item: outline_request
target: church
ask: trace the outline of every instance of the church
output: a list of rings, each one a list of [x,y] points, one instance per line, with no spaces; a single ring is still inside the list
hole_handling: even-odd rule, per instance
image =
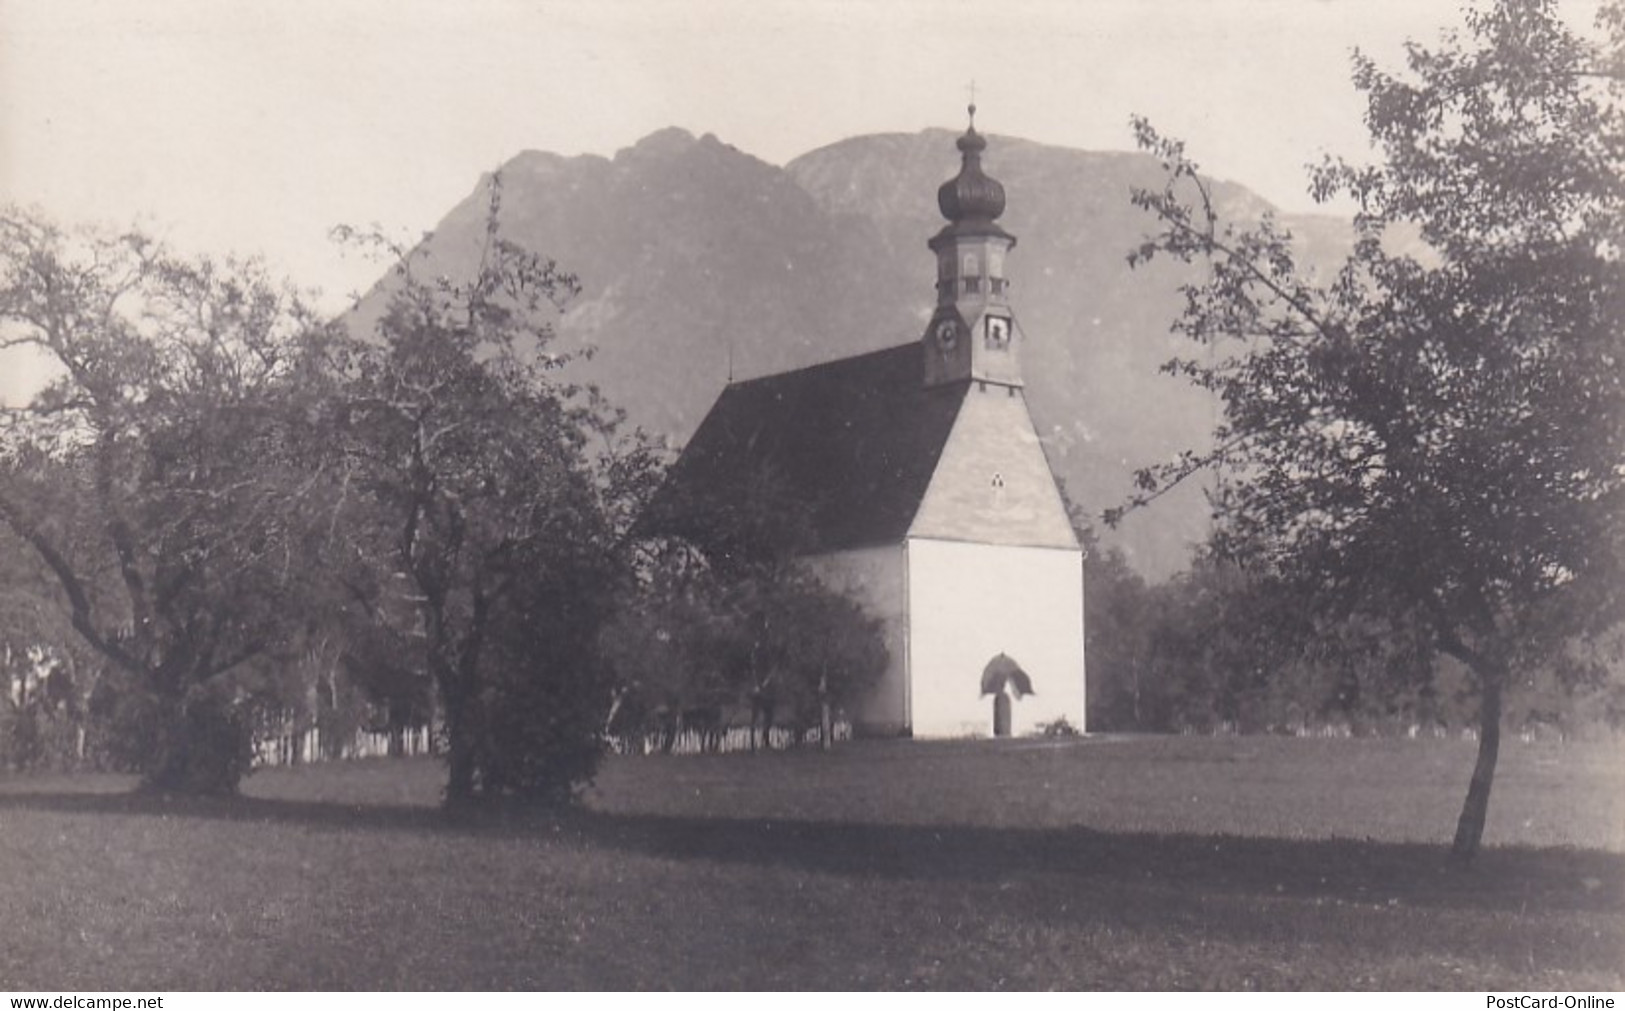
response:
[[[918,342],[726,386],[673,468],[670,480],[717,502],[749,496],[753,484],[769,480],[797,503],[811,545],[802,561],[827,584],[849,594],[883,622],[891,662],[880,682],[849,717],[857,733],[935,738],[1032,734],[1063,721],[1080,732],[1086,726],[1082,554],[1028,409],[1023,387],[1022,348],[1029,339],[1015,311],[1006,266],[1017,240],[996,222],[1005,209],[1004,187],[981,168],[986,139],[975,131],[973,105],[970,126],[957,142],[962,168],[937,191],[945,225],[926,243],[935,259],[936,307]]]

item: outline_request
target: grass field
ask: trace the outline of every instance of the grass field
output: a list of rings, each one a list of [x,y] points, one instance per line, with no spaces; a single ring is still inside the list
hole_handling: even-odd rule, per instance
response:
[[[442,770],[431,761],[375,761],[258,773],[239,802],[177,801],[129,794],[123,777],[0,778],[0,989],[389,988],[1294,988],[1590,990],[1625,988],[1625,749],[1617,744],[1505,745],[1484,856],[1468,871],[1443,858],[1473,753],[1465,742],[1099,737],[1067,742],[856,743],[834,752],[610,760],[582,812],[558,819],[506,816],[453,824],[435,810]]]

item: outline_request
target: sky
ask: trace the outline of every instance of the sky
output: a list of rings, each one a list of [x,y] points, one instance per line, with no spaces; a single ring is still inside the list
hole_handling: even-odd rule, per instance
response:
[[[775,165],[852,135],[961,126],[973,81],[981,130],[1086,150],[1130,149],[1129,116],[1146,114],[1213,174],[1242,182],[1286,210],[1308,210],[1304,166],[1328,152],[1358,158],[1366,153],[1359,98],[1348,81],[1356,46],[1390,68],[1402,65],[1404,39],[1431,42],[1460,19],[1458,0],[476,0],[0,0],[0,202],[35,207],[62,224],[141,225],[184,252],[262,255],[276,272],[324,293],[322,304],[334,308],[377,276],[378,265],[341,252],[327,237],[334,224],[378,225],[405,238],[429,229],[490,170],[525,149],[608,155],[667,125],[710,134]],[[0,357],[0,401],[39,381],[29,360]],[[1589,25],[1596,0],[1561,0],[1575,25]]]

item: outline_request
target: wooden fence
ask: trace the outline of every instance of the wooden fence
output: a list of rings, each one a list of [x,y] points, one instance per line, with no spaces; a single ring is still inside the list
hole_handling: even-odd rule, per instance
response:
[[[260,767],[288,766],[326,761],[332,759],[344,760],[358,758],[429,755],[435,752],[434,739],[430,727],[409,728],[398,736],[398,748],[392,751],[392,734],[359,730],[341,740],[335,748],[331,740],[324,741],[319,728],[262,736],[255,741],[255,766]]]
[[[399,750],[391,751],[391,735],[358,730],[336,747],[326,747],[319,728],[263,736],[255,741],[255,767],[273,767],[362,758],[419,756],[437,753],[435,735],[429,726],[409,729],[399,739]],[[749,727],[733,726],[717,730],[686,729],[674,735],[655,732],[639,736],[612,736],[606,740],[609,752],[624,755],[732,753],[751,751],[751,731]],[[799,734],[792,728],[774,727],[764,735],[758,732],[757,747],[768,750],[782,750],[798,746],[817,747],[820,743],[820,730],[816,727]],[[851,740],[851,724],[839,720],[833,727],[832,742]]]
[[[657,732],[632,737],[618,736],[609,738],[609,748],[614,754],[643,755],[664,753],[681,754],[750,752],[752,729],[744,726],[731,726],[717,730],[686,729],[675,735]],[[767,750],[782,750],[798,746],[817,747],[820,743],[821,731],[815,727],[799,734],[793,728],[773,727],[765,735],[758,731],[756,747]],[[851,740],[852,734],[850,723],[837,720],[832,729],[832,742]]]

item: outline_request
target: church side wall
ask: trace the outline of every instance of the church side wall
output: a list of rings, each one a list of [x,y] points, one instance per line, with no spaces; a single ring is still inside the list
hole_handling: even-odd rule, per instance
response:
[[[1012,732],[1018,735],[1038,732],[1041,726],[1062,718],[1081,731],[1085,726],[1085,682],[1083,620],[1082,553],[1078,550],[1006,546],[911,538],[906,552],[912,723],[915,737],[992,736],[994,700],[980,693],[982,673],[989,660],[1003,651],[1016,661],[1032,680],[1035,693],[1012,703]]]
[[[889,664],[882,678],[855,711],[848,714],[857,729],[872,735],[896,735],[909,727],[907,666],[908,622],[906,609],[905,554],[903,545],[897,544],[829,553],[806,558],[806,562],[815,575],[828,586],[859,601],[872,617],[882,619]]]

